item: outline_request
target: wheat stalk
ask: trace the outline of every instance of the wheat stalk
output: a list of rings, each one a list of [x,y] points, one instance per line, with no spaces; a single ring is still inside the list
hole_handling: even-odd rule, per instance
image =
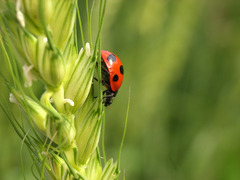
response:
[[[102,120],[104,117],[104,109],[102,106],[102,93],[100,80],[98,88],[98,98],[94,98],[93,78],[97,60],[100,65],[100,35],[106,4],[106,0],[100,0],[99,5],[99,27],[97,36],[94,46],[91,35],[91,20],[93,7],[89,15],[88,6],[88,0],[86,0],[88,16],[89,32],[89,38],[90,42],[85,44],[80,13],[77,0],[5,0],[0,3],[1,11],[1,35],[0,37],[1,47],[4,53],[4,58],[9,70],[12,80],[7,80],[3,74],[1,74],[5,81],[10,91],[10,101],[18,105],[23,112],[30,125],[28,130],[19,123],[19,119],[1,105],[2,110],[4,111],[19,136],[28,148],[37,170],[39,179],[74,179],[105,180],[118,179],[120,172],[120,158],[115,164],[111,158],[102,166],[98,144],[101,132]],[[41,98],[37,98],[33,86],[33,81],[35,86],[43,84],[45,88],[40,97]],[[101,80],[101,70],[98,66],[98,78]],[[77,29],[81,32],[79,36],[77,33]],[[78,18],[79,28],[76,22]],[[80,50],[78,49],[82,44],[83,46]],[[80,36],[82,42],[78,41]]]

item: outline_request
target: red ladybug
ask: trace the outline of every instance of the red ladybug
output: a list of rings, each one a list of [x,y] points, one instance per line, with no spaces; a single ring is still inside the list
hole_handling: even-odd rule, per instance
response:
[[[101,50],[101,64],[102,80],[102,84],[108,89],[103,92],[103,93],[106,94],[103,98],[104,99],[103,102],[105,106],[109,106],[113,101],[113,99],[116,95],[122,83],[124,75],[124,69],[122,64],[119,58],[114,54],[108,51]]]

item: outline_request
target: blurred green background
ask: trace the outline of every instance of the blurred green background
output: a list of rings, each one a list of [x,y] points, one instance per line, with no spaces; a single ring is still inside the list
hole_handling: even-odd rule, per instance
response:
[[[122,86],[113,104],[106,111],[106,152],[108,158],[112,157],[116,160],[123,130],[126,113],[129,90],[131,87],[131,100],[128,127],[121,160],[121,169],[127,180],[240,180],[240,10],[240,0],[143,0],[139,1],[119,0],[108,0],[107,8],[102,31],[102,49],[111,51],[118,55],[124,65],[125,71],[125,78]],[[21,141],[14,132],[10,124],[1,113],[0,125],[0,179],[21,179],[20,151]],[[31,163],[27,152],[24,148],[23,156],[27,173],[30,173]],[[8,93],[0,80],[1,95],[7,103]],[[6,69],[1,65],[1,71]]]

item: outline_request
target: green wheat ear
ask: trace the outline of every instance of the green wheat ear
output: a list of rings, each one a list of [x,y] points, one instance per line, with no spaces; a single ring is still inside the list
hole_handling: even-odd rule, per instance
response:
[[[99,5],[99,23],[97,37],[93,46],[91,31],[91,21],[93,14],[94,2],[90,14],[88,8],[88,0],[86,0],[86,4],[89,33],[89,43],[85,44],[80,13],[77,0],[7,0],[0,2],[1,11],[0,25],[0,30],[1,34],[0,39],[1,48],[4,53],[5,64],[8,68],[11,77],[8,81],[3,74],[1,75],[10,91],[10,101],[18,105],[24,114],[30,126],[28,130],[19,123],[21,119],[16,118],[14,114],[1,105],[1,108],[8,118],[19,136],[27,146],[38,173],[38,179],[70,179],[109,180],[118,178],[120,171],[120,157],[123,140],[120,148],[118,161],[114,163],[112,159],[106,162],[104,146],[104,130],[102,135],[104,162],[102,166],[98,144],[100,137],[102,124],[105,114],[102,105],[100,54],[100,34],[103,22],[106,4],[106,0],[100,0]],[[98,98],[94,98],[94,90],[92,84],[96,61],[98,61],[98,77],[99,81],[98,88]],[[36,86],[42,84],[45,88],[40,98],[36,96],[32,86],[34,80]],[[126,129],[126,124],[123,138],[124,140]],[[83,42],[78,42],[80,37]],[[79,50],[80,45],[84,46]],[[76,32],[80,30],[80,35]],[[79,28],[76,22],[78,20]]]

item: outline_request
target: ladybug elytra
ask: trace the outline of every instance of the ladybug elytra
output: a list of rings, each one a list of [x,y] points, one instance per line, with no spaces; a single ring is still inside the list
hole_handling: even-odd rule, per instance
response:
[[[108,51],[102,50],[101,53],[101,64],[102,80],[102,84],[108,89],[103,92],[103,93],[106,94],[103,98],[104,99],[103,102],[105,106],[110,106],[108,105],[112,104],[113,99],[116,95],[118,91],[121,86],[123,80],[124,74],[124,69],[122,64],[119,58],[114,54]]]

